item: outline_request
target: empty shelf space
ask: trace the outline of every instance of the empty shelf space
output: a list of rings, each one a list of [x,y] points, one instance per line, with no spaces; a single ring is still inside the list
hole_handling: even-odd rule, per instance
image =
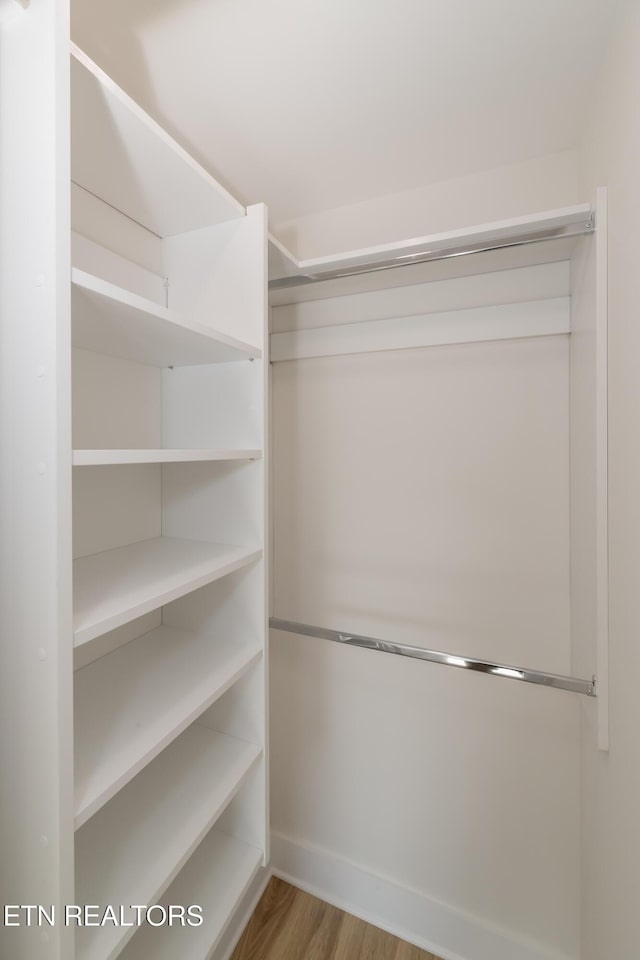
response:
[[[170,746],[93,819],[76,833],[76,895],[78,903],[109,905],[154,904],[164,892],[231,800],[262,753],[261,748],[195,724]],[[112,960],[137,928],[107,925],[103,927],[87,927],[76,929],[76,960]],[[233,873],[224,876],[223,882],[230,883]]]
[[[144,925],[121,955],[122,960],[174,960],[179,957],[183,960],[206,960],[218,944],[234,910],[248,889],[262,863],[262,852],[234,838],[221,833],[214,828],[207,836],[161,900],[161,904],[199,904],[203,910],[203,924],[198,927],[167,926],[160,928]]]
[[[160,367],[195,365],[246,360],[261,356],[261,352],[258,348],[199,323],[186,320],[173,311],[86,272],[72,268],[72,338],[74,347]]]
[[[207,584],[247,565],[262,555],[261,549],[216,544],[206,542],[159,537],[76,559],[74,563],[74,644],[78,646]]]
[[[76,828],[84,823],[257,662],[262,654],[259,643],[244,644],[161,625],[78,671],[75,676],[75,786]]]
[[[235,199],[107,75],[72,43],[71,48],[71,177],[73,181],[162,238],[245,216],[244,207]]]
[[[80,466],[155,463],[168,463],[206,461],[232,461],[253,460],[261,458],[263,452],[258,449],[74,449],[73,454],[73,466]]]

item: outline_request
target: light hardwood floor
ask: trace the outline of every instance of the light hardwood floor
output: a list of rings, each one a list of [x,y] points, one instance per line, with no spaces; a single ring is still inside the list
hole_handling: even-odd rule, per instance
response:
[[[405,942],[314,897],[276,878],[272,877],[230,960],[439,960],[435,956]]]

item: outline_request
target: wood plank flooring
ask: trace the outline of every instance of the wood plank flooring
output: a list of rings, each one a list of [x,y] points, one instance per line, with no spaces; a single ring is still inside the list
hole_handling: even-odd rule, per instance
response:
[[[276,878],[272,877],[230,960],[438,960],[438,958],[332,906]]]

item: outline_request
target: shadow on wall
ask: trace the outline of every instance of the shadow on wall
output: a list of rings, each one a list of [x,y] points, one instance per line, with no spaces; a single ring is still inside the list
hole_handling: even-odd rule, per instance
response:
[[[193,156],[206,169],[221,183],[233,193],[230,187],[183,132],[178,130],[165,111],[150,67],[148,49],[156,31],[171,31],[172,21],[182,20],[191,14],[198,15],[200,8],[210,16],[212,6],[227,4],[227,0],[138,0],[134,3],[129,0],[71,0],[71,39]],[[190,71],[190,52],[187,47],[176,44],[174,52],[176,61],[183,61],[181,67],[186,73]],[[216,53],[212,42],[212,57]]]

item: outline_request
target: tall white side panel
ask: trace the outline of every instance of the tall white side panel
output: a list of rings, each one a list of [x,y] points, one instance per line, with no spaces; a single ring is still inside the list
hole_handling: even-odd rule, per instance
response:
[[[255,344],[263,354],[252,361],[182,367],[162,371],[162,441],[164,446],[247,447],[262,449],[264,455],[253,462],[170,464],[162,466],[162,529],[163,535],[262,547],[264,556],[251,568],[164,608],[163,622],[209,632],[214,639],[223,634],[239,643],[257,640],[264,645],[264,659],[252,669],[250,678],[227,693],[224,705],[203,721],[223,732],[238,736],[238,729],[255,743],[257,718],[264,753],[242,805],[243,815],[234,820],[235,827],[248,842],[260,845],[268,859],[267,666],[267,487],[268,465],[267,407],[267,248],[266,209],[261,204],[248,209],[246,218],[164,241],[171,305],[183,314]],[[252,721],[245,731],[241,723]]]
[[[577,675],[590,676],[595,670],[596,622],[595,559],[596,551],[595,504],[595,315],[595,245],[593,237],[584,237],[577,242],[572,262],[572,321],[570,381],[571,441],[571,526],[572,580],[571,584],[572,670]],[[596,705],[588,703],[587,708],[593,710]]]
[[[169,278],[168,305],[179,313],[206,325],[213,326],[222,332],[253,344],[259,345],[263,336],[263,319],[265,315],[265,283],[258,282],[257,266],[263,258],[260,221],[264,219],[264,206],[259,204],[248,209],[247,216],[212,227],[181,234],[164,240],[164,274]],[[249,272],[255,264],[252,277]]]
[[[0,727],[2,732],[1,897],[3,904],[40,904],[57,909],[56,926],[0,926],[0,955],[15,960],[73,960],[70,932],[60,920],[62,905],[73,900],[72,745],[71,703],[72,651],[71,612],[71,485],[69,264],[69,29],[67,0],[37,0],[0,29],[0,317],[0,429],[1,433],[0,542]]]
[[[578,240],[572,260],[572,324],[570,390],[571,432],[571,540],[572,574],[571,591],[572,673],[586,677],[597,675],[598,700],[582,703],[592,742],[604,750],[609,748],[608,707],[608,529],[607,374],[606,190],[598,193],[596,235]]]

